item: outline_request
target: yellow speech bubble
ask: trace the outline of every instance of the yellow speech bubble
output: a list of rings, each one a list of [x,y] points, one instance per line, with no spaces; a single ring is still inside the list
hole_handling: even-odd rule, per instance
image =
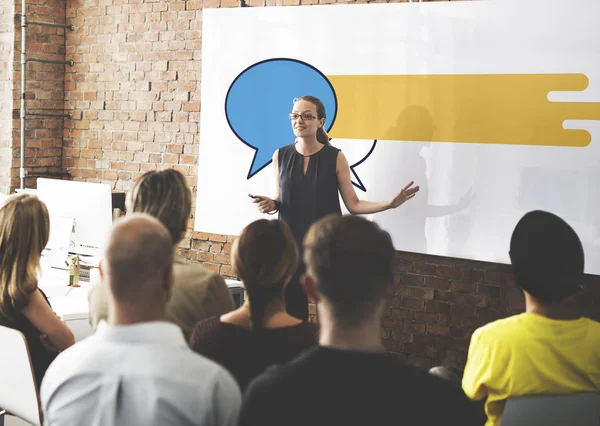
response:
[[[548,100],[548,93],[558,91],[584,91],[588,86],[589,80],[585,74],[479,74],[470,75],[327,75],[337,95],[337,113],[334,125],[330,132],[330,137],[345,139],[369,139],[527,145],[585,147],[591,143],[591,135],[587,130],[563,129],[564,120],[600,120],[600,102],[552,102]]]

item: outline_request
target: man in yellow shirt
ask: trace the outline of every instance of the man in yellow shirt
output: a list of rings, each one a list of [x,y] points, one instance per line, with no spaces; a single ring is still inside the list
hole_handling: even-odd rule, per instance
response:
[[[526,306],[526,313],[493,322],[476,330],[472,337],[462,383],[466,395],[473,400],[486,400],[485,409],[488,419],[486,426],[499,426],[505,400],[526,395],[562,395],[583,392],[600,392],[600,323],[579,317],[568,310],[565,301],[579,291],[584,269],[584,256],[582,244],[576,233],[564,220],[548,212],[534,211],[525,215],[516,226],[510,242],[510,256],[518,286],[523,290]]]

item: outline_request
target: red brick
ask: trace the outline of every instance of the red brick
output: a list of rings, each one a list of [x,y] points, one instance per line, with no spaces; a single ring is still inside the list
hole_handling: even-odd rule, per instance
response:
[[[491,298],[497,299],[501,298],[503,293],[503,289],[501,287],[497,286],[488,285],[482,284],[478,284],[478,293],[487,296]]]
[[[397,297],[407,296],[411,296],[412,292],[412,289],[413,288],[401,285],[395,289],[394,297],[395,296],[398,301]]]
[[[407,309],[414,310],[423,310],[425,305],[425,304],[424,300],[413,298],[407,297],[402,299],[402,306]]]
[[[450,334],[450,328],[445,326],[440,326],[431,324],[427,324],[427,334],[435,335],[440,336],[449,336]]]
[[[222,253],[223,245],[224,244],[211,242],[210,245],[210,252],[215,253]]]
[[[405,321],[404,324],[403,331],[407,333],[421,333],[421,334],[425,333],[425,324],[423,323],[417,322],[413,322]]]
[[[450,325],[450,315],[448,314],[439,314],[438,324],[443,326],[447,326]]]
[[[470,295],[451,292],[437,290],[434,299],[447,302],[454,304],[473,306],[481,307],[485,306],[486,300],[485,296],[475,295]]]
[[[395,318],[391,317],[384,317],[386,318],[382,318],[381,325],[382,327],[387,328],[391,328],[402,327],[402,322]]]
[[[421,254],[413,253],[401,252],[402,259],[405,261],[410,262],[419,262],[423,263],[427,262],[430,258],[429,256]]]
[[[394,271],[395,273],[404,272],[412,272],[413,268],[413,264],[409,262],[394,262]]]
[[[485,280],[486,282],[497,283],[505,283],[507,280],[507,276],[505,271],[499,270],[492,270],[490,271],[486,271],[485,274]]]
[[[452,316],[456,316],[462,318],[476,318],[478,315],[478,309],[475,307],[454,305],[453,304],[451,314],[452,312]]]
[[[400,277],[400,283],[407,286],[422,286],[424,281],[423,277],[419,275],[408,273],[403,273]]]
[[[414,318],[414,312],[410,310],[402,309],[391,309],[392,317],[400,319],[405,319],[410,320]]]
[[[216,254],[215,257],[215,263],[224,264],[230,264],[231,262],[230,256],[222,254]]]
[[[461,279],[462,277],[462,271],[460,268],[456,268],[444,266],[440,266],[437,270],[437,274],[439,277],[457,279]]]
[[[411,337],[411,335],[402,331],[400,330],[402,329],[393,329],[391,333],[391,339],[396,342],[409,342]]]
[[[437,323],[439,314],[435,313],[421,312],[415,312],[415,320],[420,321],[427,323]]]
[[[219,270],[219,274],[226,277],[236,278],[235,272],[234,271],[230,265],[221,265]]]
[[[444,303],[440,302],[433,300],[435,301],[428,301],[427,300],[425,312],[430,312],[441,313],[450,314],[451,309],[451,305],[447,303]]]
[[[473,270],[471,274],[471,281],[474,283],[479,283],[484,282],[485,278],[485,272],[483,271],[477,270]]]
[[[414,263],[413,266],[413,273],[421,275],[428,275],[432,276],[437,274],[436,273],[437,267],[434,265],[422,263]]]
[[[468,282],[458,281],[452,280],[450,284],[450,290],[455,292],[474,293],[475,293],[475,287],[472,283]]]
[[[196,255],[196,259],[205,262],[212,262],[214,259],[214,254],[210,253],[202,252],[198,252]]]
[[[434,289],[430,288],[416,287],[417,288],[412,288],[411,293],[412,296],[416,298],[428,300],[432,300],[434,297]]]
[[[440,289],[444,289],[444,290],[449,288],[450,281],[449,280],[444,278],[430,277],[425,277],[425,287],[429,288]]]

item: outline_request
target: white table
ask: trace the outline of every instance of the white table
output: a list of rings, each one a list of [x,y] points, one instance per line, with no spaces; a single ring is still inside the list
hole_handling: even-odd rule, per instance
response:
[[[51,268],[47,265],[42,265],[42,273],[38,285],[41,290],[45,292],[53,309],[72,331],[77,342],[93,333],[89,320],[89,312],[88,293],[91,286],[90,282],[79,280],[80,287],[74,288],[67,286],[69,275],[67,270],[56,269]],[[243,303],[244,297],[244,292],[243,285],[240,281],[232,280],[225,280],[233,296],[237,298]],[[99,273],[97,269],[92,269],[92,281],[97,282],[94,275]]]

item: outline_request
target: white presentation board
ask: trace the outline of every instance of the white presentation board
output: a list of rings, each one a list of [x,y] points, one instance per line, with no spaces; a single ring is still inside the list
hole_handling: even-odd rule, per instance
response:
[[[600,92],[600,2],[593,0],[566,2],[562,0],[493,0],[487,1],[217,9],[203,11],[202,112],[195,230],[237,236],[244,226],[261,216],[246,194],[273,195],[272,153],[280,146],[293,143],[294,137],[288,117],[294,97],[311,94],[323,99],[328,111],[327,125],[334,146],[341,148],[351,163],[358,197],[369,200],[388,200],[410,179],[422,187],[417,197],[397,209],[377,214],[372,218],[392,235],[396,250],[507,263],[510,235],[519,218],[528,211],[539,208],[559,214],[576,229],[586,247],[586,273],[600,274]]]

